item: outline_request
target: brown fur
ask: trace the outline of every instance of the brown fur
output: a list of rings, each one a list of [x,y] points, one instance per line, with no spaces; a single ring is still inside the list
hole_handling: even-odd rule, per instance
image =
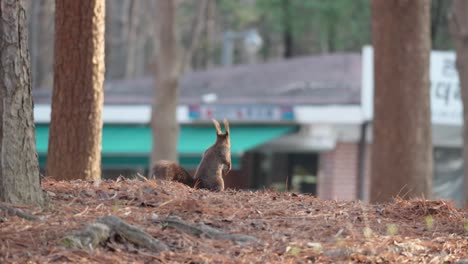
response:
[[[151,177],[153,178],[173,181],[177,181],[187,185],[194,188],[195,183],[195,179],[181,166],[172,161],[164,160],[160,160],[153,164]]]
[[[216,142],[204,152],[203,157],[195,173],[194,179],[196,179],[195,188],[203,188],[215,191],[224,191],[224,183],[223,176],[226,176],[230,172],[231,168],[230,133],[228,120],[224,119],[224,124],[226,132],[222,133],[220,125],[216,120],[212,120],[216,130]]]

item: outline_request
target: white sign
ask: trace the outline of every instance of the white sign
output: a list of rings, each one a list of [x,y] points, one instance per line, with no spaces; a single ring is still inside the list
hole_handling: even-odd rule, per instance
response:
[[[255,105],[225,105],[208,104],[204,105],[189,105],[189,117],[193,120],[209,120],[213,118],[218,119],[226,118],[230,120],[243,121],[289,121],[294,120],[294,115],[293,108],[289,106],[263,105],[259,104]]]
[[[430,56],[430,78],[431,86],[430,86],[432,121],[434,124],[453,125],[463,125],[462,114],[462,104],[460,95],[460,91],[458,75],[455,65],[456,57],[455,52],[436,51],[432,51]],[[371,120],[373,116],[373,49],[369,45],[363,48],[362,60],[363,74],[363,83],[361,99],[364,115],[366,120]]]

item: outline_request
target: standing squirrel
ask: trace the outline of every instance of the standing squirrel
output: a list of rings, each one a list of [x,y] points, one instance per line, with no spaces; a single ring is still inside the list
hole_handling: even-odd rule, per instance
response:
[[[219,123],[213,119],[213,121],[216,131],[217,138],[215,143],[204,152],[202,159],[195,173],[194,177],[196,181],[194,187],[208,189],[214,191],[224,191],[224,183],[223,176],[225,176],[231,171],[231,159],[230,138],[229,133],[230,133],[228,120],[224,119],[225,133],[223,134]]]
[[[159,160],[153,165],[152,170],[151,178],[163,179],[164,180],[177,181],[187,185],[194,188],[195,183],[195,179],[181,166],[174,162],[167,160]]]

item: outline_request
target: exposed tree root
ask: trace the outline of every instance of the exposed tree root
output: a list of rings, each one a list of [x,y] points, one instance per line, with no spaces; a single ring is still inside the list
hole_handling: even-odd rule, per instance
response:
[[[43,221],[44,219],[43,217],[39,217],[31,214],[22,210],[22,209],[12,207],[4,205],[5,204],[0,204],[0,209],[6,212],[11,215],[15,215],[21,218],[31,221]]]
[[[107,225],[110,229],[126,239],[127,240],[139,246],[147,248],[153,251],[158,252],[164,251],[169,249],[164,243],[154,238],[150,235],[141,229],[133,225],[127,223],[118,217],[114,216],[107,216],[102,218],[98,219],[98,222]]]
[[[99,219],[97,221],[86,226],[81,230],[73,234],[66,237],[63,242],[66,246],[84,249],[94,249],[101,243],[107,240],[112,233],[116,233],[128,241],[141,247],[146,248],[154,252],[160,252],[169,249],[164,243],[156,239],[141,229],[133,225],[127,223],[118,217],[114,216],[107,216]]]
[[[194,236],[200,237],[203,236],[213,239],[222,240],[228,240],[241,243],[252,242],[256,243],[260,243],[260,240],[252,236],[241,234],[230,234],[208,226],[203,224],[195,225],[188,224],[177,216],[170,216],[161,221],[164,227],[171,227]]]

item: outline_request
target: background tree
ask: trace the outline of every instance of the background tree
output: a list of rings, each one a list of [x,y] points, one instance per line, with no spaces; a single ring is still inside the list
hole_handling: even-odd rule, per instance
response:
[[[35,141],[35,134],[33,116],[33,107],[31,91],[30,60],[28,49],[28,33],[26,21],[26,12],[20,0],[0,0],[0,28],[3,28],[0,32],[0,53],[2,61],[2,67],[0,67],[0,201],[12,203],[42,204],[43,200],[39,177],[39,169]]]
[[[163,159],[178,161],[177,146],[179,131],[176,114],[179,94],[179,89],[177,67],[177,62],[175,22],[175,1],[169,0],[161,0],[157,2],[158,33],[157,36],[155,74],[155,89],[152,116],[153,142],[151,162]]]
[[[30,5],[28,15],[30,37],[29,42],[31,57],[31,64],[33,88],[35,87],[40,88],[52,87],[53,81],[53,74],[52,70],[53,64],[53,55],[54,15],[55,5],[54,0],[37,0],[30,2]]]
[[[198,15],[194,19],[192,33],[189,41],[189,45],[182,54],[178,53],[178,47],[182,44],[177,42],[176,31],[176,1],[168,0],[160,0],[155,3],[157,3],[157,21],[158,28],[156,50],[155,77],[155,89],[152,115],[153,143],[151,159],[152,162],[164,159],[178,162],[178,158],[177,145],[179,133],[179,125],[177,119],[177,109],[179,93],[179,78],[191,60],[192,54],[196,48],[199,36],[202,30],[202,23],[207,5],[207,0],[199,1]]]
[[[373,0],[371,4],[372,8],[372,30],[374,53],[374,111],[371,178],[371,202],[386,201],[397,195],[410,197],[419,196],[430,197],[433,169],[429,82],[430,30],[430,0],[396,0],[392,1],[382,0]]]
[[[453,50],[453,42],[450,35],[450,31],[447,16],[450,11],[452,0],[431,0],[431,40],[432,48],[438,50]]]
[[[459,75],[461,95],[463,106],[463,119],[464,121],[463,138],[464,143],[463,148],[464,170],[464,203],[465,207],[468,206],[468,127],[468,62],[468,1],[458,0],[453,0],[451,12],[449,16],[451,34],[452,34],[457,56],[456,65]]]
[[[103,90],[104,74],[104,42],[105,0],[88,0],[78,1],[56,0],[55,34],[54,73],[54,85],[52,103],[52,109],[46,170],[46,174],[57,179],[101,179],[101,149]]]

